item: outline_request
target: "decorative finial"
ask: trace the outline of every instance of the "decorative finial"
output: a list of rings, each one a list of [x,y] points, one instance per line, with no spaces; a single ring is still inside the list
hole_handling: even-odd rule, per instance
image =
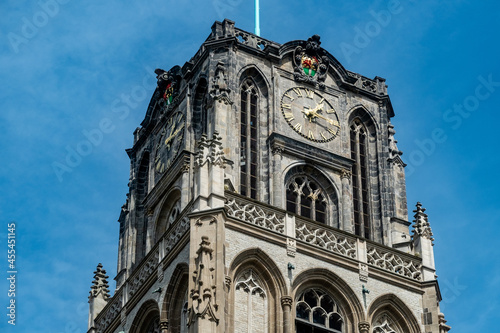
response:
[[[413,228],[413,238],[417,235],[421,237],[426,238],[434,242],[433,234],[428,219],[428,215],[424,213],[426,209],[422,208],[422,204],[419,202],[416,203],[416,209],[412,211],[415,213],[413,223],[414,221]]]
[[[94,279],[92,282],[93,286],[92,284],[89,298],[90,297],[94,298],[99,296],[106,300],[110,299],[109,289],[109,285],[107,279],[110,277],[106,275],[106,271],[103,268],[103,266],[100,262],[97,266],[96,271],[94,271]]]

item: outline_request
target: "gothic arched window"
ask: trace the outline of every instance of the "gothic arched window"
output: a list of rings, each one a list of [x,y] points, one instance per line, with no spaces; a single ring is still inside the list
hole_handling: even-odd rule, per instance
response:
[[[353,203],[355,234],[366,238],[370,240],[370,216],[369,199],[368,156],[368,138],[366,128],[358,117],[351,123],[350,130],[350,137],[351,157],[354,161],[352,169]]]
[[[344,328],[344,320],[339,307],[335,301],[331,296],[319,289],[308,289],[299,296],[296,302],[296,333],[324,333],[331,332],[342,333]]]
[[[297,175],[288,182],[286,190],[286,210],[322,223],[326,223],[327,200],[323,190],[317,183],[305,175]]]
[[[235,281],[235,319],[234,324],[235,332],[256,333],[264,333],[268,332],[268,312],[267,296],[264,288],[259,278],[251,268],[239,276]]]
[[[241,87],[241,103],[240,126],[240,193],[256,200],[257,196],[258,140],[258,128],[257,124],[258,108],[258,98],[257,89],[254,85],[251,80],[247,80]]]

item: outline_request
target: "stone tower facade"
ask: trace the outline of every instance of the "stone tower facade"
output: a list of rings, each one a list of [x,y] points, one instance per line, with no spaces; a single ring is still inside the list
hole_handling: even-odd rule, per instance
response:
[[[411,234],[407,208],[404,166],[390,119],[394,114],[384,78],[371,79],[346,70],[327,50],[322,49],[319,36],[279,44],[235,28],[233,21],[225,20],[213,24],[211,33],[191,60],[168,71],[156,70],[158,84],[141,125],[134,133],[134,144],[127,152],[131,160],[129,192],[119,218],[120,228],[116,290],[110,298],[106,273],[100,264],[97,269],[90,296],[89,332],[171,333],[190,332],[290,333],[295,332],[390,333],[445,333],[450,329],[439,309],[441,297],[435,273],[432,232],[425,210],[419,202],[416,206]]]

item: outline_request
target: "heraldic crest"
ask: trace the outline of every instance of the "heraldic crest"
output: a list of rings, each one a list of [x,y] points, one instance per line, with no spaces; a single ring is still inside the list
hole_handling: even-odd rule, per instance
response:
[[[320,46],[320,35],[314,35],[300,45],[295,48],[293,56],[294,58],[294,79],[299,82],[305,82],[316,86],[317,85],[322,89],[324,89],[325,85],[324,83],[329,64],[329,60],[323,49]]]

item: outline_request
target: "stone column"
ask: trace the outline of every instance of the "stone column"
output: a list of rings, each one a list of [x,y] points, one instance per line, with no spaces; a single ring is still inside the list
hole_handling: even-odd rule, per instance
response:
[[[293,301],[291,297],[289,296],[284,296],[282,297],[281,298],[281,304],[283,312],[283,332],[286,333],[291,333],[292,331],[293,326],[291,321],[292,319],[291,312]]]

